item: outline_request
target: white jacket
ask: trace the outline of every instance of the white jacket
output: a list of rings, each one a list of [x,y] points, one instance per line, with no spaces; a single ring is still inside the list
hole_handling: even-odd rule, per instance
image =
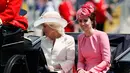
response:
[[[75,52],[75,45],[74,38],[71,36],[64,34],[66,35],[61,36],[60,38],[56,39],[54,46],[53,45],[53,41],[48,38],[44,36],[42,37],[41,46],[46,58],[47,64],[48,66],[52,66],[58,64],[60,64],[62,68],[62,70],[57,70],[58,73],[70,73],[72,70],[73,64],[74,66]]]

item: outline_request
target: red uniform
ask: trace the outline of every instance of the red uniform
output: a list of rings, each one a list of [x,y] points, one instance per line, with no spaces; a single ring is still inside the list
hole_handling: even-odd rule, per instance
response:
[[[68,24],[65,28],[65,32],[74,32],[74,28],[73,25],[74,27],[73,23],[74,25],[73,18],[74,14],[75,16],[75,11],[70,1],[65,1],[61,2],[61,4],[59,6],[59,12],[62,17],[68,22]]]
[[[101,23],[102,24],[103,22],[103,25],[106,19],[106,10],[107,12],[106,8],[107,10],[107,6],[104,1],[105,0],[99,0],[99,2],[97,2],[94,0],[93,1],[97,9],[96,10],[96,21],[97,23]]]
[[[26,30],[28,26],[27,21],[28,20],[24,17],[19,15],[20,9],[22,4],[22,0],[0,0],[0,8],[1,6],[0,11],[0,18],[2,21],[3,25],[6,25],[11,24],[15,26],[24,29],[22,30]]]

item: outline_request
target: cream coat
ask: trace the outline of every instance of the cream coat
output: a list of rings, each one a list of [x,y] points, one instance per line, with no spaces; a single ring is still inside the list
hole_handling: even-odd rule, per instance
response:
[[[74,38],[68,35],[63,35],[63,36],[57,39],[56,40],[54,46],[53,45],[53,41],[48,38],[44,36],[42,37],[41,46],[44,53],[47,61],[47,65],[50,66],[57,65],[55,64],[60,64],[62,68],[61,70],[56,70],[54,67],[54,71],[57,71],[59,73],[71,73],[73,65],[74,65],[75,53],[75,45]]]

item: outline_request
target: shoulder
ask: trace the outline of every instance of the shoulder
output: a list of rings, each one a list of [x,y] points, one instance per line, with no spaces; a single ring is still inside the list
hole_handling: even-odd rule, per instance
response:
[[[95,35],[100,39],[104,39],[108,38],[108,34],[107,33],[102,31],[96,30]]]
[[[69,35],[65,34],[63,37],[63,41],[68,44],[71,45],[73,43],[74,45],[75,42],[74,37],[73,37]]]
[[[78,39],[80,37],[83,37],[84,34],[82,33],[78,35]]]
[[[41,36],[41,39],[45,39],[46,37],[45,36]]]
[[[82,33],[78,35],[78,39],[80,39],[84,37],[84,33]]]
[[[50,39],[45,36],[42,36],[41,39],[42,42],[46,42],[51,41]]]
[[[100,36],[105,35],[107,35],[107,33],[102,31],[96,30],[95,29],[95,34]]]
[[[42,43],[43,42],[46,40],[45,36],[42,36],[41,39]]]
[[[66,39],[71,40],[75,40],[73,39],[75,38],[70,35],[65,34],[64,37]]]

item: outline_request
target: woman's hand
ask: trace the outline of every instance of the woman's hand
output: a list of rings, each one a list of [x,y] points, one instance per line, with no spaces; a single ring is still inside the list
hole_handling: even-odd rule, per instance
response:
[[[61,65],[59,64],[57,64],[52,66],[56,69],[61,69]]]
[[[0,18],[0,26],[2,24],[2,20]]]
[[[48,66],[48,67],[50,71],[54,71],[54,67],[52,66]]]
[[[78,69],[78,73],[85,73],[87,72],[83,69],[80,69],[79,71]]]

